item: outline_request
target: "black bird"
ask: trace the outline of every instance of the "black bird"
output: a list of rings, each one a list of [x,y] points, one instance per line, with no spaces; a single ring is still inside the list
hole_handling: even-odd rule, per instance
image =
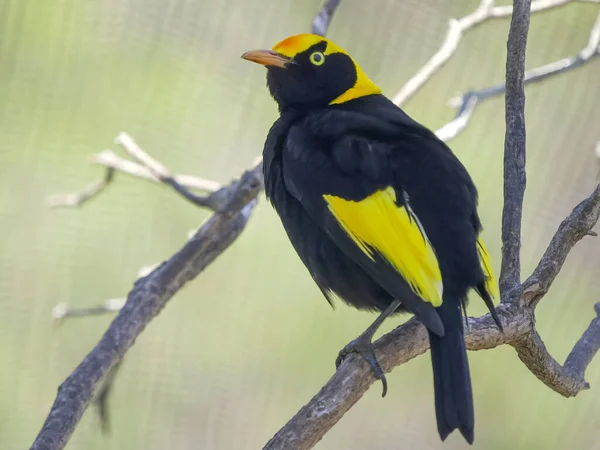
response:
[[[469,289],[474,288],[483,299],[500,327],[492,301],[498,292],[488,255],[479,236],[482,228],[477,211],[477,191],[465,168],[447,146],[428,129],[416,122],[384,96],[348,53],[329,40],[315,35],[303,34],[286,38],[272,49],[246,52],[242,58],[267,66],[267,86],[279,107],[280,116],[270,129],[263,152],[266,195],[274,206],[295,249],[330,304],[335,295],[356,308],[382,312],[377,320],[360,336],[341,351],[336,365],[351,351],[359,352],[370,364],[375,377],[382,380],[385,394],[387,385],[384,374],[375,357],[371,342],[374,333],[388,315],[404,310],[411,312],[427,327],[431,348],[438,430],[442,441],[456,428],[470,444],[474,439],[474,416],[472,392],[462,319]]]

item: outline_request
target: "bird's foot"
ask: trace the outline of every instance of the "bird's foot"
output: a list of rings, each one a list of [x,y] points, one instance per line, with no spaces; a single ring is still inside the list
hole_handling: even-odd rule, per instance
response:
[[[377,380],[381,380],[383,386],[382,397],[385,397],[387,390],[387,381],[384,373],[375,355],[373,345],[371,341],[372,336],[366,333],[365,333],[360,336],[348,344],[340,351],[336,360],[336,370],[341,365],[345,358],[347,356],[351,353],[357,353],[365,359],[370,366],[373,375]]]

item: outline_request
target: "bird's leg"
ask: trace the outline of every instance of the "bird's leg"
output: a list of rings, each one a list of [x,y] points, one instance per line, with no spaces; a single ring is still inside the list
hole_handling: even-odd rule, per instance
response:
[[[382,381],[383,388],[382,397],[386,396],[387,390],[387,381],[384,373],[375,356],[373,348],[372,339],[374,335],[385,319],[395,311],[402,303],[398,300],[394,300],[377,318],[360,336],[349,343],[340,351],[336,361],[336,369],[340,366],[346,356],[351,353],[358,353],[368,362],[375,378]]]

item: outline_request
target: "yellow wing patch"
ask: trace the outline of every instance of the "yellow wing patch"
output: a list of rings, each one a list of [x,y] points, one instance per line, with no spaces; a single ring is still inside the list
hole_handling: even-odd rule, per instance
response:
[[[480,261],[485,277],[485,287],[487,291],[492,298],[499,298],[499,290],[496,279],[493,272],[489,255],[480,237],[477,240],[477,247]]]
[[[415,293],[425,301],[438,308],[442,303],[442,276],[434,250],[416,216],[408,204],[400,207],[396,204],[396,193],[391,186],[359,201],[351,201],[331,195],[323,195],[332,214],[355,243],[370,259],[374,260],[373,248],[377,250],[396,270],[408,283]]]

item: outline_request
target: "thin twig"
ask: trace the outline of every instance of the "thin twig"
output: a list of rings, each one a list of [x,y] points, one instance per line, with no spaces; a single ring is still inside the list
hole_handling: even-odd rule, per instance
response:
[[[132,157],[141,165],[150,171],[153,176],[161,182],[171,187],[187,200],[197,206],[208,208],[212,210],[218,210],[226,203],[227,199],[222,194],[220,190],[212,192],[208,195],[199,196],[193,193],[184,186],[178,183],[176,179],[168,168],[157,160],[153,158],[139,146],[131,136],[122,131],[115,140],[115,143],[119,145]]]
[[[332,19],[341,1],[342,0],[327,0],[322,8],[313,19],[312,24],[312,33],[322,36],[326,36]]]
[[[98,165],[111,168],[118,172],[123,173],[138,178],[157,183],[162,183],[150,170],[135,162],[119,157],[116,153],[108,149],[91,156],[92,162]],[[221,188],[221,184],[213,181],[190,175],[173,175],[178,183],[183,185],[189,189],[193,189],[208,192],[213,192]]]
[[[106,314],[109,313],[113,313],[122,309],[127,299],[121,298],[113,298],[104,301],[102,304],[89,307],[73,308],[68,307],[66,304],[62,303],[58,304],[53,308],[52,315],[53,320],[56,322],[56,325],[60,325],[66,317],[86,317]]]
[[[600,56],[600,11],[591,30],[586,46],[574,56],[564,58],[526,72],[524,81],[525,85],[539,82],[568,71],[581,67],[596,57]],[[447,142],[454,138],[464,130],[472,117],[473,111],[478,104],[492,97],[503,94],[507,88],[504,82],[476,91],[470,91],[450,100],[450,106],[456,108],[457,112],[453,120],[452,120],[436,131],[436,135],[442,140]]]
[[[411,79],[407,81],[392,99],[395,104],[402,106],[409,99],[437,72],[444,66],[456,51],[459,43],[466,32],[487,21],[493,19],[508,17],[512,14],[512,6],[494,6],[495,0],[481,0],[479,6],[471,13],[459,19],[450,19],[448,32],[440,48]],[[572,2],[574,0],[538,0],[531,3],[531,12],[535,13],[564,5]],[[592,0],[594,4],[599,0]]]
[[[92,156],[92,162],[107,168],[105,178],[101,181],[93,184],[76,193],[52,195],[48,197],[46,201],[50,207],[76,207],[81,205],[100,194],[114,179],[114,172],[124,173],[137,178],[169,185],[184,197],[196,205],[212,209],[216,209],[225,203],[221,191],[221,185],[213,181],[189,175],[172,175],[167,168],[144,152],[127,134],[123,133],[118,136],[119,142],[126,150],[130,150],[139,157],[140,163],[121,158],[111,150],[105,150]],[[191,193],[190,189],[200,190],[210,194],[205,196],[199,196]],[[131,145],[135,145],[135,149],[131,149]]]
[[[46,197],[46,205],[51,208],[66,207],[72,208],[80,206],[97,195],[102,191],[107,188],[114,178],[114,168],[109,167],[105,170],[105,174],[102,180],[93,183],[86,187],[78,193],[62,194],[57,194]]]
[[[503,301],[519,298],[514,291],[520,287],[520,259],[522,207],[526,185],[526,175],[525,171],[526,157],[526,146],[524,73],[527,39],[530,20],[531,0],[515,0],[507,44],[506,85],[505,107],[506,125],[504,156],[504,205],[502,219],[502,262],[499,283]]]
[[[118,312],[123,308],[126,302],[126,298],[112,298],[104,301],[100,304],[86,307],[71,307],[63,303],[58,304],[53,308],[52,317],[57,326],[62,324],[66,318],[80,318],[101,315]],[[153,270],[157,268],[158,264],[142,266],[138,271],[136,281],[150,274]],[[198,230],[194,230],[194,232],[187,238],[191,240]]]

